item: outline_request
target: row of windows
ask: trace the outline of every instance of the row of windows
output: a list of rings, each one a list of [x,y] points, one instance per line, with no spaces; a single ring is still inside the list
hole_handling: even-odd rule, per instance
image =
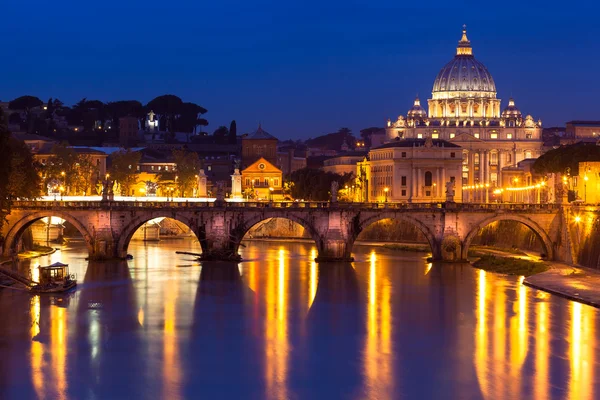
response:
[[[393,156],[393,152],[389,151],[391,152],[379,152],[372,154],[372,159],[374,160],[387,159],[391,159]]]
[[[489,138],[492,139],[499,139],[500,137],[498,133],[490,133]],[[505,135],[505,139],[510,140],[514,139],[513,138],[513,134],[511,133],[506,133]],[[440,134],[438,133],[432,133],[431,135],[432,139],[438,139],[440,138]],[[525,139],[531,139],[533,138],[533,134],[531,133],[526,133],[525,135]],[[422,139],[424,138],[424,134],[422,133],[418,133],[417,136],[418,139]],[[450,132],[449,137],[451,139],[455,138],[456,134],[455,133],[451,133]],[[480,133],[474,133],[473,136],[478,139],[480,138]]]
[[[264,180],[258,179],[260,178],[254,179],[246,178],[245,181],[245,185],[248,187],[252,185],[257,186],[269,186],[271,182],[273,186],[279,186],[279,179],[277,178],[264,178]]]

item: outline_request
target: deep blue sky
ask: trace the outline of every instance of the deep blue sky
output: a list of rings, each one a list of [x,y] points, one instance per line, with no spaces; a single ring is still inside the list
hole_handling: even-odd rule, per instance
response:
[[[417,92],[423,100],[429,98],[436,73],[453,57],[463,22],[467,24],[475,56],[487,66],[495,80],[504,107],[511,93],[521,111],[542,119],[545,126],[561,125],[572,119],[600,119],[600,35],[597,18],[600,7],[592,2],[561,3],[562,8],[547,1],[495,2],[469,1],[425,1],[406,6],[403,1],[236,1],[120,0],[84,1],[80,0],[40,1],[4,0],[0,6],[0,100],[5,101],[27,93],[44,99],[55,97],[70,105],[84,97],[108,101],[133,98],[145,103],[158,95],[170,93],[208,108],[209,132],[236,119],[239,132],[253,131],[260,120],[263,128],[281,139],[313,137],[348,125],[355,133],[368,126],[383,126],[387,118],[407,113]]]

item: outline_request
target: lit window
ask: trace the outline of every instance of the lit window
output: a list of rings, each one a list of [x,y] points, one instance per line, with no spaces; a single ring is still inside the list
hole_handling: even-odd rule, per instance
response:
[[[278,186],[279,184],[279,183],[278,179],[274,179],[274,186]]]
[[[491,133],[490,138],[492,139],[496,139],[498,138],[498,134],[496,133]]]
[[[498,153],[494,152],[491,153],[491,157],[490,164],[493,165],[497,165],[498,163]]]
[[[439,139],[439,134],[437,133],[433,133],[432,135],[432,139]]]
[[[479,133],[476,133],[475,132],[474,137],[479,139],[480,136]]]
[[[212,166],[210,164],[208,167],[207,165],[207,170],[210,171],[212,170]]]
[[[160,166],[158,166],[158,171],[160,171],[162,167]]]
[[[246,181],[246,186],[250,186],[250,179],[248,178],[246,178],[245,183]]]
[[[423,137],[424,136],[420,133],[418,133],[417,136],[418,139],[422,139]]]
[[[169,167],[167,166],[165,166],[165,171],[168,171],[169,169]]]
[[[455,137],[455,133],[450,133],[450,139],[454,138]]]
[[[525,159],[533,158],[532,157],[532,152],[528,150],[526,151],[525,152]]]
[[[154,166],[151,166],[151,170],[154,171]]]
[[[506,137],[508,138],[506,139],[512,139],[512,135],[513,137],[512,133],[507,133]]]

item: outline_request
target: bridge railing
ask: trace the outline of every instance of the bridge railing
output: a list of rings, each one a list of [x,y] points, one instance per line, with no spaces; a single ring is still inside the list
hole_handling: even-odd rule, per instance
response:
[[[38,200],[34,201],[17,201],[13,203],[14,208],[54,209],[60,208],[69,209],[112,209],[133,208],[148,209],[211,208],[243,209],[264,208],[285,208],[302,209],[311,208],[320,209],[329,208],[355,210],[360,209],[399,210],[429,210],[440,209],[456,211],[538,211],[559,210],[562,204],[531,204],[509,203],[407,203],[373,203],[339,202],[334,203],[313,201],[303,202],[290,201],[278,202],[185,202],[151,201],[71,201],[49,200]]]

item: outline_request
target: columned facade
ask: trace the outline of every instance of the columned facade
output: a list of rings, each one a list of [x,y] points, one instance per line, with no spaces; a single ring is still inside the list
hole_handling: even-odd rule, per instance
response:
[[[467,37],[466,27],[463,27],[462,36],[458,44],[454,58],[441,69],[434,82],[431,98],[427,101],[428,111],[423,108],[418,97],[406,116],[399,116],[396,121],[387,120],[386,137],[387,142],[405,139],[424,139],[429,138],[447,141],[465,149],[461,179],[463,185],[488,185],[492,188],[500,185],[502,168],[513,166],[525,159],[539,157],[542,153],[542,131],[541,122],[529,115],[523,116],[511,97],[507,105],[502,111],[494,80],[487,67],[474,57],[471,43]]]

